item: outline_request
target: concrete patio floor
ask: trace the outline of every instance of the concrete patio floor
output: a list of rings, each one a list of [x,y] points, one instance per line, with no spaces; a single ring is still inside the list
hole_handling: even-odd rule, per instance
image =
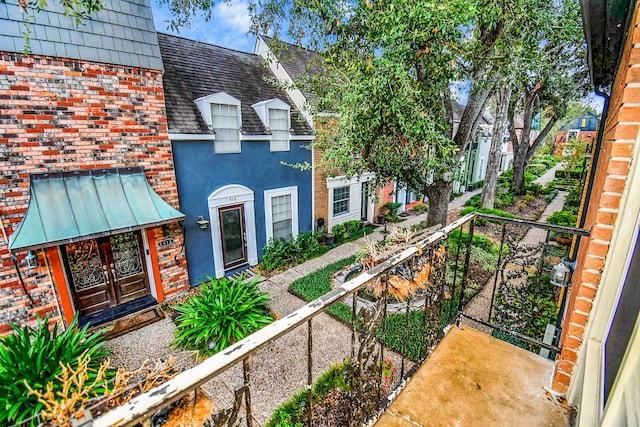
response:
[[[426,426],[567,426],[568,414],[545,389],[548,385],[553,367],[553,362],[465,326],[462,330],[454,326],[436,348],[432,355],[411,379],[405,388],[378,421],[375,427]]]

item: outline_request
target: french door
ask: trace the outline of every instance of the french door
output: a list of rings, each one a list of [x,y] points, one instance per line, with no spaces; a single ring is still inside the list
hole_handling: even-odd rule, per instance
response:
[[[243,264],[248,261],[247,255],[246,236],[244,217],[244,205],[236,205],[219,208],[223,259],[225,269]]]
[[[142,255],[142,239],[139,231],[135,231],[104,237],[71,243],[63,246],[63,256],[74,299],[75,306],[81,316],[87,315],[149,295],[150,291],[146,268]]]

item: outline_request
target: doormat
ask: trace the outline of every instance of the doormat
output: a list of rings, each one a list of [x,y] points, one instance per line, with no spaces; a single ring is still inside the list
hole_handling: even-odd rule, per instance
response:
[[[116,320],[105,325],[108,329],[106,335],[106,339],[112,339],[125,334],[149,325],[164,318],[165,314],[160,307],[156,305]]]

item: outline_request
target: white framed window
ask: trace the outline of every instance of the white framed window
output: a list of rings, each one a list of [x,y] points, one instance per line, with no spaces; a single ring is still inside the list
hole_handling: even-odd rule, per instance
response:
[[[265,127],[271,131],[270,148],[270,152],[285,151],[290,151],[290,113],[291,109],[290,105],[279,99],[275,98],[269,100],[261,101],[252,105]]]
[[[238,106],[234,105],[215,103],[211,103],[211,117],[212,127],[216,133],[216,138],[214,143],[215,153],[219,154],[224,153],[237,153],[241,152],[238,116]]]
[[[348,213],[349,209],[350,193],[350,189],[349,185],[344,187],[333,188],[333,216],[335,217],[343,214]]]
[[[298,224],[298,190],[297,186],[293,186],[264,191],[265,209],[266,235],[267,241],[272,238],[275,240],[282,239],[288,240],[291,236],[295,236],[299,233]]]
[[[214,150],[216,154],[229,153],[241,153],[240,130],[242,122],[241,107],[241,101],[223,92],[218,93],[199,98],[195,102],[199,109],[205,122],[210,129],[215,131]]]
[[[270,151],[274,152],[279,151],[290,151],[289,138],[289,111],[284,109],[269,108],[269,126],[271,131],[272,137],[270,144]]]

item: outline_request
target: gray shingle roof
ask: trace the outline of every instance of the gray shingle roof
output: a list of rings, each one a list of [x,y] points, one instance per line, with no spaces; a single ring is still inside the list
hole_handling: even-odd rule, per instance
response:
[[[263,39],[284,69],[295,83],[306,76],[314,75],[323,73],[324,69],[321,58],[316,52],[279,40],[274,39],[268,36],[260,35],[259,37]],[[307,100],[312,100],[314,96],[313,93],[306,90],[301,90]]]
[[[158,33],[158,39],[165,71],[164,80],[164,89],[169,133],[197,134],[210,133],[194,101],[201,97],[221,92],[226,93],[241,101],[242,129],[244,134],[253,135],[264,135],[270,133],[265,127],[252,105],[258,102],[278,98],[291,106],[291,126],[295,135],[312,135],[313,131],[304,121],[285,91],[272,84],[277,79],[264,64],[263,60],[260,56],[166,34]]]

